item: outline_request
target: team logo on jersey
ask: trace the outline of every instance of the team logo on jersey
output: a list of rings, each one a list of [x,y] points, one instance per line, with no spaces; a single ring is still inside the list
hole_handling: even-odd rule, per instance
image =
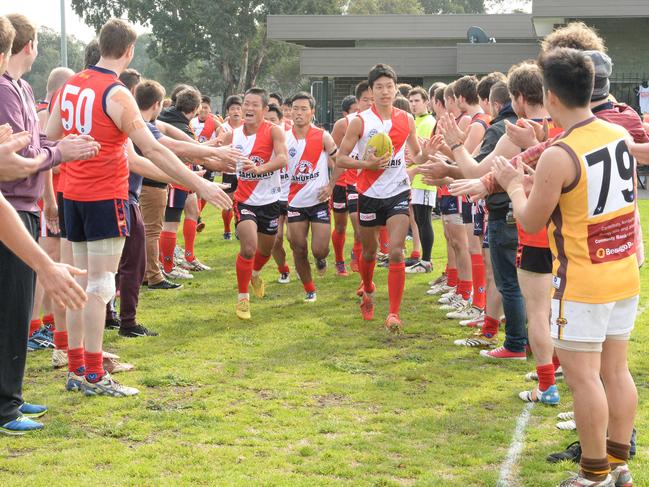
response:
[[[312,163],[308,161],[303,160],[298,164],[297,171],[295,171],[299,174],[308,174],[312,172],[313,171],[313,167]]]
[[[295,183],[300,183],[304,184],[311,180],[319,178],[320,171],[314,171],[314,167],[312,163],[306,160],[302,160],[297,166],[295,173],[291,178],[291,181]]]
[[[239,144],[235,146],[235,149],[237,149],[243,152],[243,148],[244,149],[242,145],[240,144]]]
[[[247,180],[260,180],[267,179],[271,178],[273,173],[256,174],[251,172],[245,172],[242,167],[239,171],[239,178]],[[261,157],[257,156],[250,156],[249,159],[257,166],[262,166],[265,162]]]
[[[199,142],[202,143],[206,142],[207,140],[207,138],[203,136],[199,136]]]
[[[368,134],[368,138],[370,138],[377,134],[378,132],[379,131],[375,129],[371,129]]]
[[[297,150],[293,147],[288,151],[290,157],[295,157],[296,153],[297,155]]]

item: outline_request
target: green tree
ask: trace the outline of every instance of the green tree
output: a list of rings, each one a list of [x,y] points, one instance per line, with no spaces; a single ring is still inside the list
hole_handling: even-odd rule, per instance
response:
[[[38,49],[39,53],[36,61],[33,66],[31,71],[25,75],[25,79],[31,84],[37,99],[44,99],[46,95],[47,80],[51,70],[60,66],[60,33],[46,27],[40,27],[38,34]],[[68,64],[71,69],[75,71],[80,71],[83,67],[85,44],[72,36],[68,36]]]
[[[271,0],[264,2],[257,0],[222,0],[217,3],[212,0],[108,0],[101,2],[90,0],[72,0],[72,5],[76,13],[82,16],[86,22],[98,29],[111,16],[126,16],[131,20],[151,27],[153,41],[147,50],[165,69],[180,73],[189,67],[195,75],[198,70],[200,79],[211,83],[212,87],[200,86],[205,92],[220,85],[225,95],[240,92],[256,83],[266,66],[265,61],[276,45],[266,38],[265,31],[267,14],[331,14],[340,12],[340,6],[336,0]]]
[[[349,14],[360,15],[401,14],[421,14],[425,12],[419,0],[351,0],[348,4],[346,12]]]

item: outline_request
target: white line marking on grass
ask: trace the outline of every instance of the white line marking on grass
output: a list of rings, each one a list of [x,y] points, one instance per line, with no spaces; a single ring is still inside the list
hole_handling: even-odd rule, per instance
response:
[[[524,433],[526,426],[530,419],[534,403],[530,403],[526,405],[518,418],[516,426],[508,452],[507,456],[501,467],[499,479],[497,483],[497,487],[509,487],[512,480],[513,470],[517,463],[524,445]]]

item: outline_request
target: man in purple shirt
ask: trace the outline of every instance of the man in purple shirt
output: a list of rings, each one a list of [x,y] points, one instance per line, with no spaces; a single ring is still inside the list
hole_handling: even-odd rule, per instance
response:
[[[38,125],[32,88],[21,77],[30,70],[37,55],[37,38],[35,26],[24,16],[14,14],[0,19],[0,72],[4,73],[0,78],[0,125],[7,123],[15,134],[27,131],[32,139],[19,153],[22,157],[39,160],[40,164],[37,172],[20,180],[0,182],[0,192],[18,213],[20,220],[35,241],[38,235],[39,211],[37,202],[43,193],[44,183],[43,172],[62,162],[89,158],[98,152],[99,146],[89,136],[67,137],[56,144],[46,140]],[[28,330],[32,307],[36,274],[7,247],[0,242],[0,293],[3,297],[3,304],[0,308],[0,433],[16,435],[42,428],[42,424],[27,418],[42,416],[46,411],[45,407],[24,403],[22,396],[22,385],[25,365]],[[45,201],[46,205],[56,205],[55,201]],[[1,168],[5,161],[0,161]]]

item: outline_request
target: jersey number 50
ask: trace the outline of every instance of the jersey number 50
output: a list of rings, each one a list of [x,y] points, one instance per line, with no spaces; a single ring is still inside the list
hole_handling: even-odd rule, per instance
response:
[[[95,93],[92,89],[88,88],[81,91],[80,87],[69,84],[65,88],[61,100],[61,105],[62,125],[66,131],[71,131],[74,127],[79,134],[89,134],[92,128],[92,115]],[[76,96],[76,104],[68,98]]]

